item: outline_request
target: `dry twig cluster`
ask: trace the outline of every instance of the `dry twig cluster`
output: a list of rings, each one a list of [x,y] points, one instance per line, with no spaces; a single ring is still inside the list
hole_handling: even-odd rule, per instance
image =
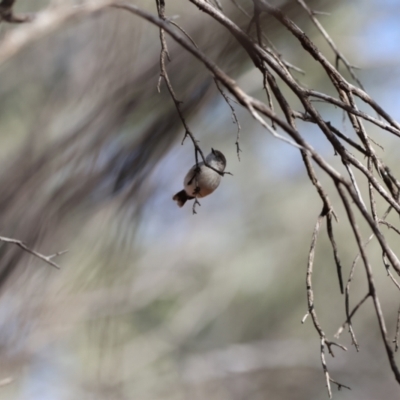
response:
[[[246,94],[237,83],[216,65],[190,41],[180,35],[176,31],[166,20],[163,11],[162,18],[158,18],[132,5],[117,3],[115,7],[125,9],[157,25],[205,65],[215,79],[271,133],[276,137],[299,148],[301,152],[306,170],[322,201],[323,206],[314,231],[307,271],[307,288],[308,312],[320,337],[321,345],[321,359],[329,395],[331,397],[331,382],[337,384],[339,388],[347,387],[331,378],[325,359],[325,346],[333,356],[332,347],[335,345],[346,350],[342,345],[328,340],[319,322],[315,308],[312,284],[313,263],[316,240],[319,233],[322,219],[326,217],[328,230],[336,263],[341,293],[344,291],[341,265],[333,232],[332,217],[337,218],[334,209],[326,191],[317,177],[311,159],[331,177],[343,202],[356,239],[369,283],[369,291],[359,304],[351,311],[349,305],[349,289],[355,262],[346,287],[346,323],[352,336],[354,345],[358,348],[351,322],[351,318],[362,303],[368,298],[372,298],[388,358],[396,379],[400,384],[400,373],[394,357],[394,351],[390,342],[374,281],[373,273],[360,232],[351,202],[353,202],[369,225],[373,234],[378,240],[387,261],[385,265],[389,272],[392,267],[396,273],[400,275],[400,263],[381,230],[380,225],[388,223],[384,220],[390,210],[400,211],[398,200],[400,184],[387,165],[377,156],[373,146],[374,142],[370,139],[362,121],[368,121],[398,136],[400,132],[400,126],[364,91],[354,73],[354,69],[340,52],[316,18],[316,13],[309,9],[303,1],[298,2],[305,10],[334,50],[336,57],[336,67],[324,56],[299,27],[278,9],[263,0],[253,0],[254,13],[250,23],[256,24],[258,40],[254,40],[223,13],[220,8],[204,0],[191,0],[198,8],[227,28],[240,43],[253,61],[255,67],[261,71],[263,78],[263,85],[267,91],[270,101],[266,104]],[[273,49],[263,43],[262,30],[259,17],[261,13],[269,13],[288,29],[306,51],[322,66],[337,92],[338,98],[303,87],[293,76],[289,67]],[[340,157],[350,177],[345,177],[329,165],[306,141],[296,127],[296,119],[300,119],[317,125]],[[358,144],[324,120],[313,103],[312,99],[319,99],[342,109],[348,117],[359,140]],[[293,109],[283,94],[273,74],[278,76],[299,99],[304,109],[300,112]],[[365,177],[370,187],[369,196],[371,211],[368,211],[352,169],[358,169]],[[384,198],[389,208],[383,217],[379,219],[374,204],[377,193]],[[359,98],[373,109],[381,118],[374,117],[359,110],[354,99]],[[338,70],[339,61],[343,63],[359,86],[349,83]],[[278,117],[271,106],[271,92],[285,116],[285,121]],[[351,152],[355,150],[368,159],[367,167]],[[290,141],[275,131],[274,125],[278,126],[291,137]],[[262,117],[267,117],[272,121],[271,125]]]

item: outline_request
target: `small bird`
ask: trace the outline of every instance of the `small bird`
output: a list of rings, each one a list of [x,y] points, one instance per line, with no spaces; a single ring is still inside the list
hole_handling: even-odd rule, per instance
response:
[[[205,165],[203,161],[192,167],[186,175],[184,179],[184,189],[174,195],[172,199],[176,201],[178,206],[181,207],[185,204],[187,200],[204,197],[212,193],[219,186],[221,179],[221,175],[217,172]],[[206,157],[206,162],[217,171],[224,172],[226,165],[226,158],[220,151],[211,149],[211,153]]]

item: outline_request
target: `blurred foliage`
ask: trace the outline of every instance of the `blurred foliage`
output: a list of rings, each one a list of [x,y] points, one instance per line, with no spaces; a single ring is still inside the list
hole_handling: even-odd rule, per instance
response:
[[[183,103],[183,111],[204,152],[214,147],[225,153],[232,176],[226,176],[217,192],[203,201],[194,217],[189,206],[179,210],[170,198],[181,187],[185,170],[194,163],[193,145],[187,139],[182,147],[183,130],[165,86],[157,93],[160,46],[157,29],[119,10],[107,9],[92,16],[74,20],[56,32],[37,41],[0,68],[0,235],[19,239],[46,255],[66,249],[70,252],[56,260],[63,268],[56,270],[7,243],[0,246],[0,279],[2,294],[0,312],[2,360],[0,378],[12,377],[14,383],[0,388],[0,399],[208,399],[212,400],[317,399],[326,397],[319,359],[319,340],[310,323],[299,324],[306,311],[305,267],[312,230],[321,204],[307,177],[297,151],[273,140],[239,106],[235,106],[241,126],[241,162],[235,155],[236,126],[232,122],[230,111],[204,67],[169,40],[171,60],[167,66],[177,96]],[[335,399],[393,398],[398,390],[377,339],[379,331],[367,306],[353,319],[362,350],[357,355],[345,333],[342,338],[350,350],[329,361],[331,371],[341,381],[353,387],[353,392],[335,392]],[[253,95],[265,99],[258,74],[237,42],[221,27],[184,1],[167,1],[167,14],[180,16],[178,21],[211,58]],[[343,298],[340,294],[331,249],[325,236],[318,247],[314,279],[316,302],[324,329],[332,336],[345,319]],[[311,87],[329,89],[325,77],[287,32],[267,16],[262,23],[269,38],[289,61],[308,72],[297,77]],[[356,23],[360,12],[351,3],[309,0],[311,7],[332,13],[323,23],[351,57],[347,35],[361,35],[366,28]],[[324,53],[330,51],[295,2],[280,2],[280,6],[308,33]],[[335,225],[346,277],[356,249],[345,222]],[[382,301],[394,331],[397,304],[392,304],[397,292],[388,283],[384,270],[377,268],[377,279],[384,290]],[[315,148],[337,165],[314,128],[305,134]],[[245,29],[249,21],[228,1],[223,2],[225,12]],[[35,12],[46,6],[46,2],[18,0],[17,11]],[[365,294],[366,281],[358,270],[352,294],[356,300]],[[367,69],[361,73],[367,87],[371,80],[382,72]],[[155,12],[155,4],[142,0],[134,3]],[[373,261],[381,258],[373,243],[369,249]],[[1,37],[16,26],[1,25]],[[341,112],[328,117],[341,122]],[[380,141],[390,146],[389,138],[379,137]],[[245,8],[251,10],[249,2],[241,1]]]

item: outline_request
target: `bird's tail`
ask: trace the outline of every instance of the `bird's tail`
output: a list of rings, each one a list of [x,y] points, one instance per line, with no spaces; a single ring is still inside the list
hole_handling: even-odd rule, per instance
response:
[[[180,207],[181,207],[185,204],[188,199],[192,199],[193,197],[187,195],[186,191],[185,190],[181,190],[181,191],[175,194],[172,199],[178,203],[176,204]]]

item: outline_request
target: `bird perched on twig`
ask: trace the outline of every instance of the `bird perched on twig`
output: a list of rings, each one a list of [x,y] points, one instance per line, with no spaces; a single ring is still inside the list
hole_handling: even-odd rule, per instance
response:
[[[219,186],[221,179],[221,174],[216,171],[222,172],[225,170],[226,164],[226,158],[220,151],[212,149],[210,154],[205,159],[207,164],[213,168],[210,168],[203,162],[194,165],[185,176],[184,181],[184,189],[174,195],[173,198],[177,203],[180,208],[185,204],[187,200],[204,197],[212,193]]]

